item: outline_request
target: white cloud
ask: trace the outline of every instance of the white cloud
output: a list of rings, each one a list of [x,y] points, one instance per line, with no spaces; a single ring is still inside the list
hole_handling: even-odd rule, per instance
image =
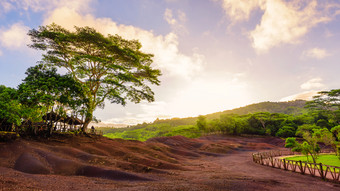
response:
[[[290,1],[276,0],[255,0],[251,1],[247,0],[222,0],[222,4],[228,16],[232,19],[232,23],[240,21],[248,20],[250,15],[255,9],[260,8],[264,13],[261,18],[261,22],[257,25],[255,29],[249,32],[249,38],[251,39],[253,48],[259,53],[266,53],[268,50],[281,44],[294,44],[300,42],[300,38],[309,32],[311,28],[322,22],[327,22],[331,20],[331,17],[326,7],[318,6],[317,0],[306,1],[304,0],[294,0]]]
[[[1,9],[0,10],[2,10],[2,12],[6,13],[12,10],[13,9],[14,9],[13,5],[9,2],[5,1],[1,1],[0,3],[0,7]]]
[[[231,76],[230,74],[226,76],[222,75],[214,76],[201,76],[193,81],[180,91],[176,92],[173,100],[169,101],[166,108],[168,114],[178,117],[184,117],[197,116],[201,114],[206,114],[233,108],[238,107],[245,103],[249,103],[251,100],[247,84],[240,80],[240,79],[243,74]]]
[[[315,0],[309,2],[306,6],[302,6],[303,3],[299,3],[299,1],[294,1],[290,3],[285,2],[281,0],[273,1],[267,0],[265,6],[265,11],[260,24],[256,26],[255,30],[250,32],[250,37],[252,41],[252,46],[260,53],[267,52],[271,48],[279,45],[280,44],[294,44],[298,42],[301,37],[307,33],[310,29],[316,25],[321,22],[325,22],[329,21],[329,17],[322,17],[317,10],[317,1]]]
[[[177,23],[176,19],[173,18],[172,10],[168,9],[166,9],[164,15],[164,19],[169,23],[167,24],[173,25]]]
[[[307,57],[311,58],[322,59],[328,56],[330,56],[330,54],[326,51],[328,50],[317,48],[314,48],[307,50],[302,53],[302,58],[309,58]]]
[[[178,10],[177,13],[177,20],[175,17],[172,10],[167,8],[164,13],[164,18],[171,27],[173,31],[180,34],[184,34],[188,33],[187,29],[186,29],[184,24],[186,21],[187,20],[186,15],[183,11]]]
[[[245,74],[241,73],[233,75],[229,73],[219,73],[217,74],[203,75],[185,83],[182,88],[165,87],[171,89],[171,97],[163,101],[158,101],[150,103],[144,102],[138,104],[141,110],[135,113],[133,110],[133,115],[126,116],[119,118],[113,118],[105,120],[106,122],[132,124],[155,121],[156,117],[160,119],[178,117],[190,117],[221,111],[238,107],[254,101],[251,94],[250,95],[248,84],[244,82]],[[129,110],[130,105],[125,108]]]
[[[301,100],[312,100],[313,96],[317,95],[318,91],[305,91],[303,92],[289,96],[281,99],[280,101],[286,101]]]
[[[30,27],[25,26],[23,23],[19,22],[20,23],[16,23],[9,27],[10,28],[0,30],[0,42],[1,46],[10,49],[19,49],[26,48],[28,43],[30,43],[30,39],[28,35],[27,35],[29,28]]]
[[[94,0],[2,0],[1,4],[4,10],[7,11],[14,9],[22,10],[26,11],[31,10],[35,12],[42,11],[50,11],[56,8],[57,7],[67,7],[78,11],[83,10],[89,10],[90,8],[89,4]]]
[[[302,88],[300,89],[307,90],[314,90],[318,89],[318,90],[325,87],[326,86],[322,83],[322,79],[320,78],[314,78],[312,79],[311,79],[304,83],[300,86]]]
[[[318,77],[314,78],[313,78],[302,84],[301,85],[300,87],[303,91],[299,93],[289,96],[283,98],[279,101],[288,101],[301,99],[302,100],[312,100],[313,96],[314,96],[320,91],[326,87],[322,82],[323,81],[322,78]]]
[[[232,20],[233,21],[231,22],[248,20],[250,15],[253,10],[263,5],[264,0],[250,0],[252,1],[246,0],[222,0],[222,5],[225,11],[225,14],[229,16]]]
[[[69,29],[73,29],[74,25],[81,26],[90,26],[105,34],[117,34],[127,39],[138,39],[142,44],[142,51],[154,54],[154,64],[161,69],[163,73],[170,75],[180,76],[184,78],[189,79],[201,71],[203,65],[205,61],[204,56],[196,53],[190,56],[180,53],[178,46],[179,44],[177,35],[172,32],[164,36],[160,35],[156,35],[151,31],[144,30],[133,26],[120,25],[108,18],[96,18],[90,14],[81,14],[74,10],[67,7],[56,8],[45,20],[43,24],[49,24],[54,22]]]

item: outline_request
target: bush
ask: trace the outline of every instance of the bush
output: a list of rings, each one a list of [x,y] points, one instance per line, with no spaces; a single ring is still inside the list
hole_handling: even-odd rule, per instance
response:
[[[1,131],[0,132],[0,141],[2,142],[6,142],[15,140],[21,136],[15,132]]]
[[[276,134],[276,136],[281,137],[288,138],[286,137],[291,137],[295,136],[295,134],[296,132],[294,127],[288,126],[282,126],[284,127],[280,128]]]

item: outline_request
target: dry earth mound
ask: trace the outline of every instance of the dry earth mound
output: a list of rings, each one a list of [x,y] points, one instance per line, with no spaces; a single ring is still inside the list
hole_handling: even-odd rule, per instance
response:
[[[67,136],[55,136],[48,139],[35,140],[21,139],[7,143],[0,143],[0,190],[127,190],[216,190],[227,189],[236,190],[280,190],[280,185],[286,185],[285,181],[281,182],[282,176],[278,179],[272,178],[282,171],[271,172],[276,169],[268,169],[251,161],[251,152],[281,148],[284,143],[282,139],[267,137],[230,137],[215,135],[194,139],[190,139],[180,136],[154,138],[145,142],[116,139],[112,140],[104,137]],[[328,189],[332,190],[332,185],[327,185]]]

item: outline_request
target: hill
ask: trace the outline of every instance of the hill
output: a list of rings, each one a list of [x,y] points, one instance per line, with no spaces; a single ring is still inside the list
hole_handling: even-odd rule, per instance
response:
[[[280,113],[287,114],[292,114],[294,115],[301,114],[305,111],[304,107],[306,102],[305,100],[294,100],[296,101],[280,102],[264,102],[253,104],[238,108],[215,113],[206,115],[207,118],[210,119],[218,118],[220,115],[225,114],[230,114],[245,115],[258,112]]]
[[[227,110],[206,115],[207,119],[216,119],[220,117],[220,115],[226,114],[230,114],[245,115],[258,112],[281,113],[286,114],[290,114],[295,115],[304,113],[305,111],[304,107],[306,102],[305,100],[294,100],[296,101],[280,102],[264,102],[248,105],[243,107],[237,108],[231,110]],[[178,118],[155,120],[152,124],[159,124],[166,123],[171,126],[188,125],[192,125],[196,123],[198,117],[190,117],[188,118]],[[129,128],[136,129],[143,128],[150,124],[145,123],[139,124]],[[125,130],[123,128],[121,131]]]
[[[190,138],[196,138],[202,136],[202,131],[195,125],[198,117],[190,117],[188,118],[178,118],[166,119],[160,120],[158,119],[151,123],[145,123],[136,125],[131,127],[123,128],[98,128],[103,132],[104,136],[111,138],[117,138],[137,140],[144,141],[153,137],[174,136],[179,135],[184,136]],[[236,114],[242,116],[253,113],[259,112],[280,113],[285,114],[296,115],[301,114],[305,112],[304,106],[306,101],[300,100],[295,101],[285,102],[265,102],[253,104],[247,106],[206,115],[207,120],[219,119],[221,115],[230,114]],[[279,126],[275,125],[277,126],[272,133],[274,136]],[[254,132],[252,130],[248,131],[244,131],[249,133]],[[263,132],[259,134],[263,134]]]

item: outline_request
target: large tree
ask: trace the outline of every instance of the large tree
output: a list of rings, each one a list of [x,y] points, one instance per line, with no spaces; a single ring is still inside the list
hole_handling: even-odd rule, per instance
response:
[[[85,119],[83,130],[85,131],[88,125],[93,118],[93,112],[98,107],[103,107],[106,99],[114,103],[125,105],[128,100],[138,104],[141,100],[154,101],[154,94],[149,85],[152,84],[159,85],[161,81],[157,78],[161,75],[160,71],[151,67],[153,55],[141,52],[141,44],[136,40],[126,40],[117,35],[109,35],[105,36],[94,29],[89,27],[75,27],[75,31],[70,31],[62,27],[55,24],[46,26],[42,26],[37,29],[33,29],[28,32],[33,42],[29,47],[44,51],[42,62],[51,65],[66,69],[75,81],[81,83],[87,100],[86,104]]]

